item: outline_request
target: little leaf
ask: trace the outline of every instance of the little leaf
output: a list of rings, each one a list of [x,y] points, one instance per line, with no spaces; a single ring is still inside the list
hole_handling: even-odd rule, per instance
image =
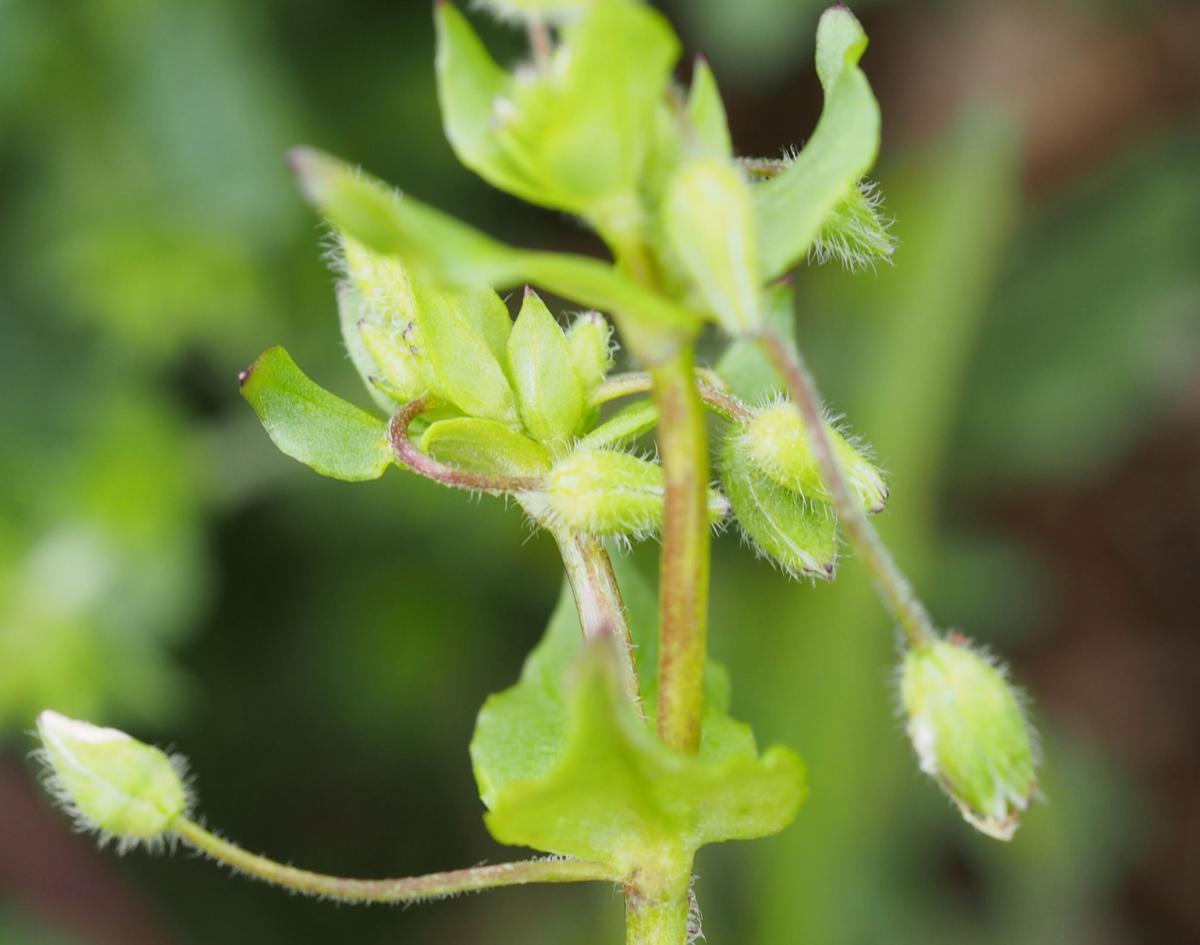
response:
[[[831,579],[836,571],[837,541],[837,521],[832,509],[827,503],[805,498],[798,493],[780,486],[756,470],[740,448],[737,436],[727,440],[722,450],[722,482],[741,530],[754,547],[792,576]]]
[[[482,800],[489,809],[488,826],[500,840],[552,851],[594,856],[627,867],[655,845],[691,850],[707,842],[766,835],[789,824],[805,793],[802,763],[789,751],[776,747],[759,759],[751,730],[728,716],[728,681],[711,663],[707,674],[703,736],[699,756],[682,756],[662,746],[651,733],[653,718],[641,723],[619,687],[613,687],[615,668],[606,664],[607,653],[585,649],[570,590],[565,588],[543,639],[529,657],[516,686],[490,697],[481,711],[470,750]],[[647,708],[652,710],[657,614],[655,594],[624,559],[614,561],[630,619]]]
[[[281,451],[324,475],[348,481],[377,479],[394,460],[385,423],[323,389],[306,376],[282,347],[272,347],[239,376],[242,395],[254,409],[272,440]]]
[[[784,385],[782,378],[754,339],[733,339],[716,364],[716,372],[734,394],[743,400],[753,404],[765,403],[783,391]],[[794,340],[794,288],[789,282],[779,282],[765,289],[763,297],[764,321],[769,328],[784,339]]]
[[[519,405],[521,418],[530,434],[541,443],[553,447],[562,445],[574,434],[584,415],[584,399],[582,386],[575,371],[567,338],[553,316],[537,294],[527,288],[521,309],[508,342],[508,362]]]
[[[656,426],[659,414],[656,406],[652,400],[644,399],[628,405],[591,431],[580,442],[580,446],[598,449],[623,447],[631,444]]]
[[[297,148],[288,155],[304,195],[336,228],[380,254],[399,257],[439,281],[456,285],[475,285],[482,282],[496,288],[531,282],[590,307],[611,312],[642,341],[644,358],[673,350],[680,334],[697,332],[702,316],[669,298],[631,281],[610,265],[593,258],[570,254],[522,250],[510,247],[449,216],[409,197],[402,198],[386,185],[329,156],[308,148]]]
[[[485,475],[537,477],[545,473],[550,467],[550,456],[541,445],[495,421],[470,417],[461,417],[436,421],[426,430],[421,439],[422,450],[442,462]]]
[[[854,15],[841,4],[824,11],[817,29],[816,68],[826,97],[822,115],[808,143],[782,173],[754,187],[764,277],[769,279],[783,274],[806,255],[827,219],[850,194],[873,165],[878,151],[880,132],[879,106],[858,63],[866,48],[868,39]]]
[[[500,842],[610,863],[625,873],[653,858],[690,853],[705,844],[734,839],[751,839],[776,833],[792,822],[805,793],[804,767],[792,751],[776,746],[759,758],[752,746],[741,745],[719,757],[686,755],[669,750],[640,722],[618,681],[613,650],[606,640],[588,646],[575,670],[574,684],[568,698],[568,726],[561,753],[546,776],[508,783],[499,793],[485,822]]]
[[[724,105],[710,66],[703,57],[698,57],[695,64],[688,101],[688,116],[702,153],[727,160],[733,157],[733,148]]]

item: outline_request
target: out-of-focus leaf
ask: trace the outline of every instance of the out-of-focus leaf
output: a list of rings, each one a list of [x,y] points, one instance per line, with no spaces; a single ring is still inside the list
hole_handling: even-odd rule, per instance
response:
[[[706,59],[700,57],[695,62],[687,106],[689,118],[698,143],[703,152],[715,157],[727,160],[733,157],[733,147],[725,109],[713,72]]]

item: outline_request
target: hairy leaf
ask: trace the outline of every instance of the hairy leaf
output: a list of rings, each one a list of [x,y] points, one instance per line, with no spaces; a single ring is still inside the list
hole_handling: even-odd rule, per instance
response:
[[[754,188],[764,277],[770,279],[782,274],[806,256],[829,216],[847,199],[874,162],[879,148],[880,118],[878,104],[858,63],[867,45],[867,36],[849,9],[839,5],[824,12],[817,31],[816,68],[826,97],[823,112],[811,139],[784,171]]]

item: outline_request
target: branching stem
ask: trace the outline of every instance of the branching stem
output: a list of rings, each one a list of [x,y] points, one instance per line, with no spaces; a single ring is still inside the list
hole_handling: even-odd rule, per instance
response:
[[[405,405],[389,422],[389,437],[393,451],[399,461],[417,474],[450,487],[496,495],[517,494],[535,492],[541,488],[541,482],[535,478],[495,476],[477,473],[444,464],[419,450],[409,439],[408,428],[415,418],[430,408],[432,402],[427,398],[421,398]]]
[[[175,833],[187,846],[243,874],[302,894],[354,903],[408,903],[501,887],[541,883],[601,881],[615,882],[619,880],[610,868],[598,863],[568,859],[533,860],[484,866],[407,878],[370,880],[345,878],[316,873],[286,865],[249,852],[213,834],[191,820],[181,819],[172,827]]]
[[[865,514],[841,470],[823,422],[820,397],[814,380],[799,350],[774,333],[764,332],[759,339],[760,345],[783,377],[792,400],[800,413],[808,442],[842,526],[859,555],[870,571],[882,597],[911,644],[915,647],[927,646],[938,634],[928,613]]]
[[[709,383],[697,372],[695,381],[697,393],[704,404],[715,413],[729,420],[745,424],[752,420],[754,415],[751,407],[736,397]],[[623,397],[648,392],[653,389],[653,382],[649,372],[630,372],[612,376],[594,391],[590,401],[592,406],[598,406]]]

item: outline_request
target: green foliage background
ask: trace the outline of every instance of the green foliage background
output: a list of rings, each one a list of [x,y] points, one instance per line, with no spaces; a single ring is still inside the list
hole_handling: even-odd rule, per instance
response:
[[[44,805],[24,759],[33,715],[46,705],[179,747],[192,759],[207,816],[235,839],[295,863],[346,874],[401,875],[501,857],[483,829],[466,751],[476,713],[487,694],[510,686],[558,595],[559,565],[548,538],[528,542],[518,514],[398,474],[357,489],[319,477],[278,455],[236,393],[236,372],[277,339],[342,396],[364,402],[338,336],[319,230],[293,190],[281,154],[299,140],[338,152],[517,243],[588,248],[574,225],[497,194],[459,167],[442,138],[433,88],[431,22],[426,4],[195,0],[0,1],[0,942],[612,942],[620,939],[620,906],[606,890],[559,888],[501,893],[406,911],[357,911],[293,899],[189,860],[99,857]],[[809,763],[812,795],[794,828],[772,840],[703,852],[698,886],[709,942],[1178,942],[1200,935],[1200,911],[1185,893],[1200,867],[1180,825],[1198,817],[1196,784],[1195,605],[1185,585],[1198,566],[1196,370],[1200,348],[1200,141],[1195,61],[1172,51],[1198,28],[1185,3],[930,2],[861,4],[873,45],[864,63],[885,109],[882,179],[900,244],[895,267],[855,277],[829,268],[804,275],[797,327],[827,394],[874,446],[894,488],[881,528],[945,618],[1009,655],[1033,691],[1046,741],[1045,795],[1009,848],[973,835],[915,770],[891,707],[892,648],[885,618],[852,560],[832,587],[788,583],[726,538],[716,550],[713,651],[732,670],[734,707],[766,743],[792,744]],[[805,137],[818,108],[810,45],[818,4],[695,2],[670,7],[690,48],[708,51],[745,151],[771,152]],[[996,23],[1034,24],[1052,45],[1037,97],[971,63],[976,43],[1019,72],[1022,49],[979,39]],[[1104,104],[1117,84],[1141,96],[1124,113]],[[633,562],[652,574],[652,547]],[[496,34],[516,56],[520,37]]]

